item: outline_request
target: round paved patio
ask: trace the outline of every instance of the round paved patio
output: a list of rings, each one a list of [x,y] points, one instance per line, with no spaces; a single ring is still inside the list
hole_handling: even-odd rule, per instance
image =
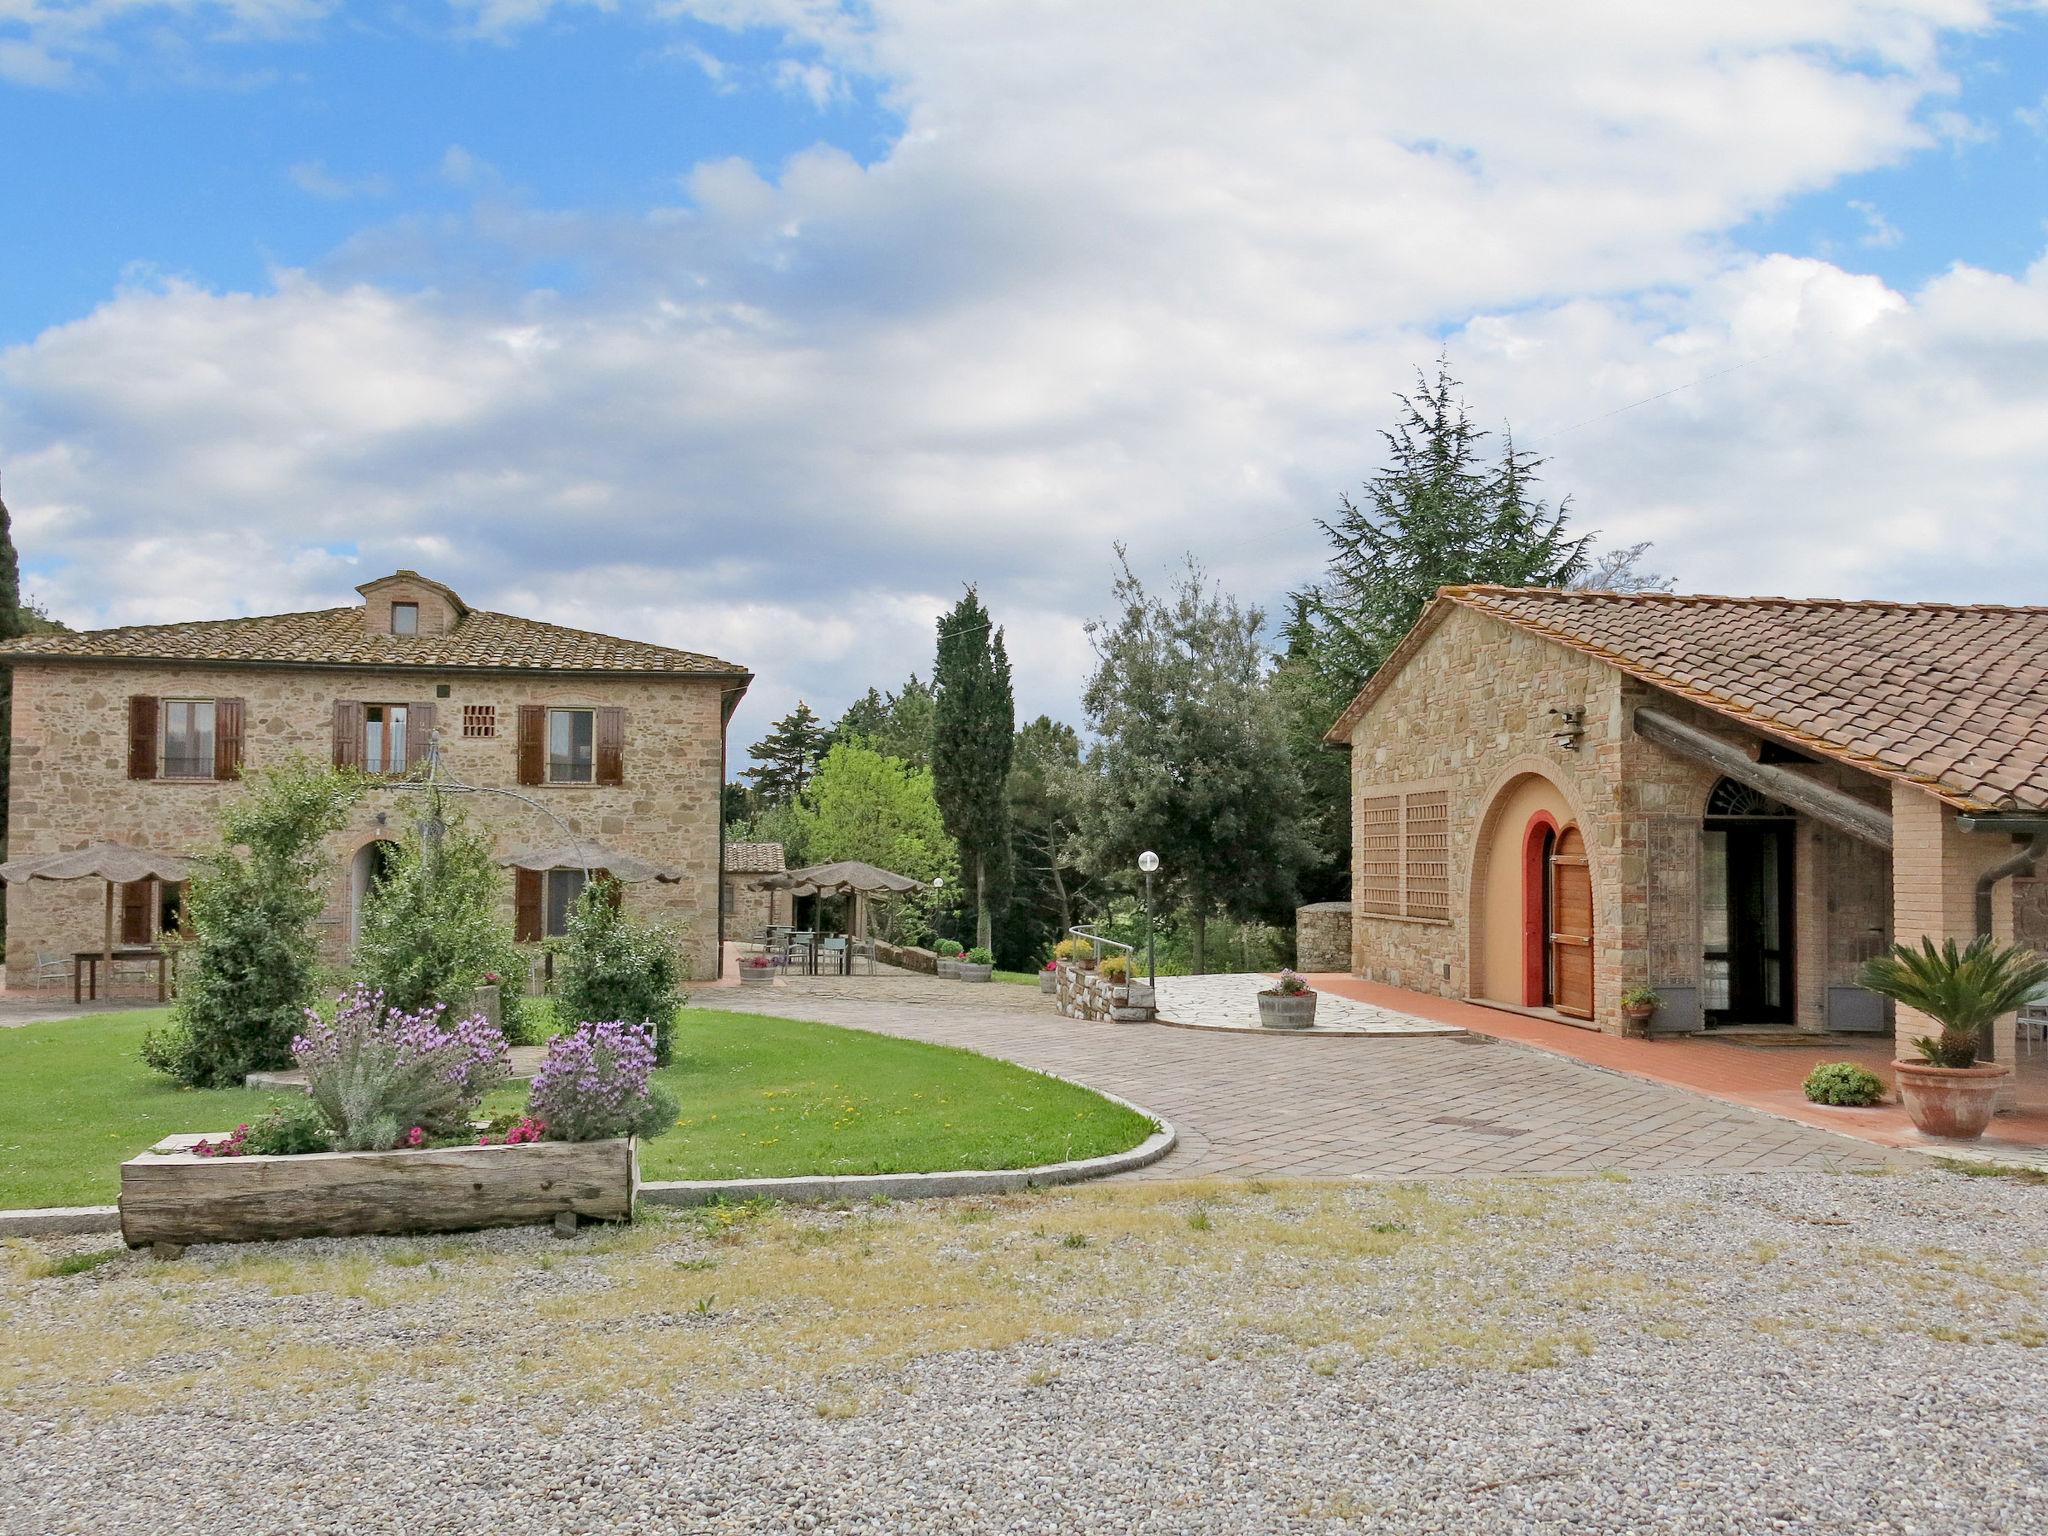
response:
[[[1906,1160],[1884,1149],[1658,1084],[1632,1079],[1514,1044],[1477,1037],[1311,1038],[1084,1022],[1063,1018],[1037,989],[1001,984],[976,985],[899,974],[856,978],[791,978],[765,989],[722,988],[696,997],[701,1005],[781,1015],[970,1048],[1082,1082],[1142,1104],[1171,1120],[1181,1136],[1175,1152],[1134,1178],[1292,1176],[1728,1172],[1869,1167]]]

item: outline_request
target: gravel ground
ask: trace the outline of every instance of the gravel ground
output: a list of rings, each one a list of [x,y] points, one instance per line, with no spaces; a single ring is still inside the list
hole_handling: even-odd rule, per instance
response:
[[[1897,1174],[1107,1187],[1012,1199],[823,1211],[713,1210],[563,1244],[539,1233],[201,1249],[168,1266],[129,1255],[80,1275],[48,1275],[52,1261],[105,1247],[92,1238],[9,1245],[0,1302],[0,1527],[11,1533],[351,1532],[1322,1532],[2015,1532],[2048,1529],[2048,1186],[1930,1171]]]

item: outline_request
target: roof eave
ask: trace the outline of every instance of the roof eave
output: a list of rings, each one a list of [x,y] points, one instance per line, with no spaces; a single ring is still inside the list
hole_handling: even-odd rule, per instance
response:
[[[0,645],[0,663],[38,662],[124,666],[180,667],[229,670],[411,671],[479,675],[520,675],[562,677],[663,679],[737,682],[741,693],[756,678],[752,672],[728,665],[718,668],[559,667],[509,664],[389,661],[366,661],[347,659],[202,658],[172,655],[133,655],[117,656],[41,651],[10,652]]]

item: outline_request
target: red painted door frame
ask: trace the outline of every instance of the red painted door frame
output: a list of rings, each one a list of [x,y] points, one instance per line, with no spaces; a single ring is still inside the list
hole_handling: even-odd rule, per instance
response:
[[[1560,829],[1556,820],[1548,811],[1536,811],[1525,828],[1523,855],[1523,1005],[1540,1008],[1547,1005],[1545,982],[1550,936],[1546,916],[1549,874],[1549,855]]]

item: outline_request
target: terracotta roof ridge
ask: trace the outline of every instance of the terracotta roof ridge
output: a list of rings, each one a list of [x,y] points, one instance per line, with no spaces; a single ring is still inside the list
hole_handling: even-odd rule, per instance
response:
[[[1464,584],[1441,587],[1437,595],[1459,601],[1477,597],[1501,597],[1553,599],[1568,601],[1600,600],[1678,605],[1720,605],[1801,610],[1840,609],[1935,613],[2048,615],[2048,605],[1984,603],[1956,603],[1931,600],[1865,599],[1671,592],[1658,590],[1624,591],[1547,587],[1521,587],[1492,584]]]

